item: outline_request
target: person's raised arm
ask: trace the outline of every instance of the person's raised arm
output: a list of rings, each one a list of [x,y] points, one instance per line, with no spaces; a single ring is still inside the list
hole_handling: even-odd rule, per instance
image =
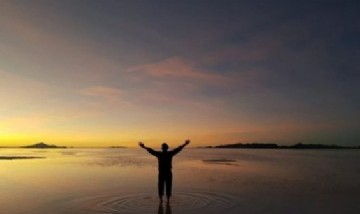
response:
[[[141,148],[146,149],[147,149],[147,148],[144,143],[140,141],[139,143],[138,143]]]
[[[174,156],[176,154],[178,153],[186,146],[191,142],[188,138],[187,140],[185,140],[184,144],[183,144],[176,148],[172,151]]]
[[[144,149],[145,149],[151,154],[155,156],[157,155],[157,152],[152,149],[153,148],[148,147],[147,148],[143,142],[139,142],[139,146]]]

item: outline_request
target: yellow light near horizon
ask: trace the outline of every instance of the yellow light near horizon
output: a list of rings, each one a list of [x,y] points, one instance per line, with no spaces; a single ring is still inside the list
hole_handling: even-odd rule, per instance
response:
[[[137,147],[137,142],[142,139],[137,139],[137,137],[125,133],[121,134],[98,134],[90,132],[86,133],[74,133],[70,132],[66,133],[50,133],[52,132],[44,133],[18,133],[10,132],[4,133],[3,131],[0,135],[0,146],[21,146],[28,145],[39,142],[44,142],[50,144],[55,144],[60,146],[77,147],[101,147],[116,146]]]

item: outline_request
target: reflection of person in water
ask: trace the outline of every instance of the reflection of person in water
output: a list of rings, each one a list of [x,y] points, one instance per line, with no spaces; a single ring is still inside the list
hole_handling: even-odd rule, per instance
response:
[[[190,140],[186,140],[185,143],[171,151],[168,151],[169,146],[165,143],[162,144],[162,152],[158,151],[155,151],[151,148],[145,146],[143,142],[139,142],[139,146],[145,149],[151,154],[157,157],[158,159],[158,172],[159,170],[158,179],[158,193],[161,201],[164,193],[164,186],[166,183],[166,195],[168,200],[169,200],[171,196],[172,186],[172,160],[173,156],[180,152],[184,147],[190,143]]]
[[[165,213],[164,213],[164,209],[162,201],[161,201],[159,205],[158,212],[158,214],[171,214],[172,213],[171,208],[169,201],[166,203],[166,206]]]

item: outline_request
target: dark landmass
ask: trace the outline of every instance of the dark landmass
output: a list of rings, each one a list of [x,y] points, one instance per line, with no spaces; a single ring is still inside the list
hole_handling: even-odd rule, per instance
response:
[[[0,156],[0,160],[7,160],[22,159],[41,159],[46,157],[42,157],[26,156]]]
[[[46,144],[42,142],[38,143],[32,145],[20,147],[21,148],[39,148],[43,149],[54,148],[68,148],[64,146],[59,146]]]
[[[112,147],[108,147],[111,148],[128,148],[124,146],[110,146]]]
[[[234,144],[226,144],[217,146],[213,146],[199,147],[202,148],[231,148],[258,149],[360,149],[360,146],[352,146],[354,147],[346,146],[331,145],[319,144],[308,144],[298,143],[293,145],[287,146],[282,145],[282,146],[272,143],[266,144],[268,143],[245,143],[247,144],[240,143],[236,143]]]

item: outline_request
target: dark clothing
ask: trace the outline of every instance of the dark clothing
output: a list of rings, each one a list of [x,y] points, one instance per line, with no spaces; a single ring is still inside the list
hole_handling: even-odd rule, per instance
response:
[[[172,170],[171,172],[172,166],[172,160],[173,156],[180,152],[183,148],[185,146],[181,146],[171,151],[164,152],[155,151],[151,148],[147,148],[147,151],[158,158],[158,169],[159,173],[158,178],[158,192],[160,197],[162,197],[164,193],[164,185],[166,185],[166,193],[167,197],[171,197],[172,187]]]
[[[168,172],[159,172],[158,177],[158,193],[161,198],[164,194],[164,187],[166,184],[166,195],[167,197],[171,197],[172,193],[172,172],[170,171]]]
[[[172,167],[172,160],[173,156],[180,152],[183,148],[183,146],[181,146],[171,151],[163,152],[155,151],[152,149],[151,148],[147,148],[147,151],[158,158],[158,168],[159,172],[166,172],[171,171]]]

